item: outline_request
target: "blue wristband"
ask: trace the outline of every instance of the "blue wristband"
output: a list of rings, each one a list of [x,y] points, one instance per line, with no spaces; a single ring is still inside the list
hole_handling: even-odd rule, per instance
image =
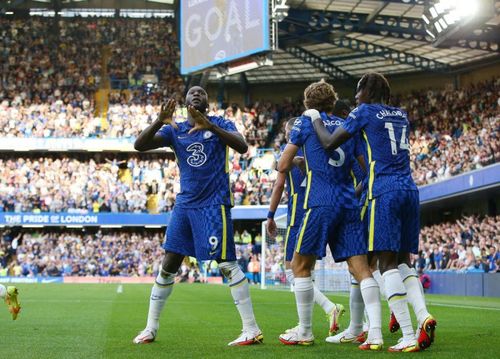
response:
[[[275,212],[269,211],[267,215],[267,218],[270,219],[274,219]]]

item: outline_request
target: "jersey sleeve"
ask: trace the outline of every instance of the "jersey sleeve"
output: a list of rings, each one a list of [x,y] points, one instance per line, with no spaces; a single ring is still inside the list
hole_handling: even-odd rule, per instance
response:
[[[353,135],[358,132],[367,125],[368,118],[369,117],[365,115],[363,105],[361,105],[353,110],[348,116],[342,127],[345,130],[350,134]]]
[[[289,143],[300,147],[305,143],[306,134],[304,128],[304,121],[308,121],[310,120],[303,119],[302,116],[295,120],[294,124],[290,132],[289,139]]]
[[[231,121],[219,116],[215,116],[213,117],[209,117],[209,120],[216,125],[224,130],[232,132],[236,132],[238,131],[234,123],[234,122]]]
[[[173,142],[173,129],[171,125],[164,125],[164,126],[160,128],[160,129],[156,134],[163,138],[163,142],[164,146],[171,146]]]

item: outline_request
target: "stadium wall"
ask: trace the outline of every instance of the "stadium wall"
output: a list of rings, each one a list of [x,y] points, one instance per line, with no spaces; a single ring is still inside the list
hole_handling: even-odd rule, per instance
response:
[[[457,272],[429,271],[425,273],[431,277],[431,285],[427,293],[434,294],[439,294],[463,296],[500,297],[500,273],[491,273]]]

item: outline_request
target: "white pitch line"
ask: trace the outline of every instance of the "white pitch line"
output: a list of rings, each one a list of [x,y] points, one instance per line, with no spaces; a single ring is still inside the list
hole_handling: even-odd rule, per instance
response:
[[[427,302],[427,304],[435,306],[450,307],[457,308],[470,309],[487,310],[500,311],[500,308],[488,307],[483,307],[466,305],[462,305],[448,304],[431,302]]]
[[[123,285],[120,284],[117,288],[117,293],[119,294],[123,293]]]

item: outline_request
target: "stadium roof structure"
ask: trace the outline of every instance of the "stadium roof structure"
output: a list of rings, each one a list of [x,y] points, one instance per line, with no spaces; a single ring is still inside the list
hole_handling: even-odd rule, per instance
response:
[[[290,6],[287,17],[279,24],[279,48],[273,55],[274,66],[255,69],[245,73],[246,81],[251,83],[303,81],[316,80],[322,77],[352,82],[368,70],[376,71],[389,75],[422,72],[437,72],[442,73],[453,72],[471,66],[500,62],[499,41],[500,1],[494,0],[494,11],[489,19],[483,21],[473,30],[465,36],[453,42],[451,46],[439,48],[432,45],[432,37],[427,33],[422,15],[427,5],[436,4],[438,0],[387,0],[383,1],[365,0],[288,0],[285,4]],[[227,82],[242,81],[239,75],[225,77]],[[210,77],[210,82],[218,81],[213,73]]]
[[[433,46],[433,39],[426,30],[425,22],[422,16],[429,7],[445,0],[274,0],[290,7],[287,16],[278,25],[278,49],[272,54],[274,65],[261,67],[244,73],[225,77],[226,83],[243,81],[247,83],[300,82],[316,80],[321,77],[353,82],[368,70],[394,75],[424,72],[451,73],[462,70],[500,62],[500,0],[447,0],[466,2],[467,7],[476,2],[488,2],[492,4],[491,11],[481,18],[474,28],[441,47]],[[0,11],[12,8],[39,8],[156,9],[174,12],[180,0],[9,0],[1,2]],[[205,81],[220,82],[213,71],[204,75]]]

